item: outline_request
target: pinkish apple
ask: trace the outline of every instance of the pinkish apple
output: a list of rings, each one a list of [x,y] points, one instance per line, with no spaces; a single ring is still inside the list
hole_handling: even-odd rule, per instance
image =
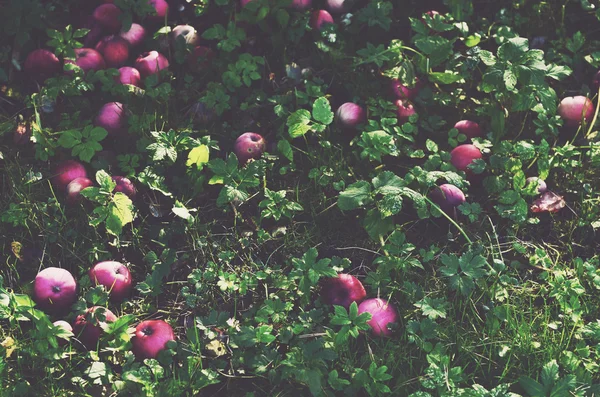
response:
[[[96,50],[101,53],[106,63],[109,68],[117,68],[123,66],[129,58],[129,45],[127,41],[118,35],[110,35],[101,39],[96,46]]]
[[[147,17],[148,21],[159,23],[165,20],[165,18],[168,13],[169,7],[168,3],[164,0],[148,0],[148,4],[152,5],[155,10],[155,14]]]
[[[39,82],[43,82],[48,78],[53,76],[59,74],[62,69],[61,63],[54,53],[45,49],[37,49],[28,54],[24,64],[24,70],[30,77]]]
[[[365,121],[366,115],[364,109],[360,106],[352,102],[348,102],[341,105],[337,110],[335,114],[336,121],[341,127],[349,129],[353,129]]]
[[[293,0],[291,5],[290,6],[290,7],[300,11],[302,11],[306,10],[310,8],[312,4],[312,0]]]
[[[90,48],[79,48],[74,50],[76,56],[75,60],[70,59],[66,59],[65,63],[75,64],[82,69],[84,73],[86,73],[91,70],[98,71],[106,68],[106,64],[102,54],[95,50]],[[73,71],[67,71],[67,74],[73,74]]]
[[[136,23],[132,23],[130,28],[127,32],[121,31],[119,35],[128,42],[131,47],[136,47],[143,43],[146,36],[146,29],[141,25]]]
[[[194,27],[189,25],[177,25],[171,32],[170,37],[174,44],[180,37],[184,40],[186,44],[194,46],[198,46],[200,39],[198,33]]]
[[[447,214],[452,216],[455,215],[455,208],[457,207],[466,201],[465,196],[461,189],[451,184],[442,184],[441,186],[435,187],[431,193],[431,200],[435,203]]]
[[[89,179],[85,177],[76,178],[69,183],[66,188],[66,203],[71,206],[76,204],[80,201],[82,197],[80,193],[82,190],[88,187],[93,186],[93,182]]]
[[[132,85],[137,87],[141,87],[141,76],[138,70],[132,67],[126,66],[119,68],[119,75],[115,77],[115,82],[126,85]]]
[[[110,34],[114,34],[118,33],[121,28],[122,23],[119,17],[122,13],[121,9],[113,4],[103,4],[97,7],[93,12],[93,17],[104,30],[105,31]]]
[[[401,83],[399,79],[395,78],[391,80],[391,85],[392,91],[396,98],[404,100],[408,99],[409,100],[413,100],[418,94],[422,86],[421,81],[417,78],[413,88],[409,88],[409,87]]]
[[[165,349],[168,342],[175,340],[175,336],[172,327],[166,322],[162,320],[146,320],[137,325],[134,335],[131,340],[133,353],[138,360],[142,360],[148,358],[156,358],[160,352]]]
[[[78,340],[83,344],[86,349],[91,350],[96,348],[103,331],[102,326],[109,322],[113,322],[117,320],[117,317],[108,309],[98,306],[94,306],[87,309],[85,313],[78,315],[73,324],[73,332]]]
[[[399,124],[403,124],[409,121],[409,117],[417,113],[416,112],[412,104],[407,100],[398,99],[394,102],[397,108],[397,116]]]
[[[481,151],[475,146],[471,144],[464,144],[458,146],[451,151],[451,163],[457,170],[466,172],[468,174],[472,174],[472,171],[467,167],[475,160],[483,158]]]
[[[149,76],[157,73],[164,69],[167,69],[169,66],[169,62],[166,57],[156,51],[151,51],[143,53],[137,58],[135,62],[135,66],[138,70],[143,78],[145,78]]]
[[[338,276],[324,279],[321,283],[321,296],[325,303],[332,305],[337,305],[344,306],[347,310],[353,301],[359,303],[366,298],[366,292],[361,282],[353,276],[348,274],[338,274]]]
[[[35,279],[33,287],[33,298],[40,309],[52,313],[66,312],[76,300],[76,293],[77,285],[75,280],[71,273],[65,269],[54,267],[48,267],[39,272]]]
[[[238,137],[234,145],[234,152],[240,164],[243,165],[247,163],[251,159],[259,159],[264,151],[266,150],[266,142],[261,135],[253,132],[246,132]]]
[[[130,179],[122,176],[113,176],[112,178],[116,185],[114,192],[120,192],[124,194],[133,200],[137,193],[137,191],[134,185]]]
[[[460,133],[464,134],[467,138],[472,139],[476,137],[482,137],[482,131],[478,123],[468,120],[462,120],[457,122],[454,126]]]
[[[129,269],[121,263],[116,261],[102,261],[93,266],[89,271],[89,275],[90,279],[94,285],[103,285],[109,293],[110,299],[116,301],[121,301],[130,295],[132,287],[132,281]]]
[[[94,125],[104,128],[111,135],[115,136],[125,132],[127,129],[127,115],[123,104],[119,102],[110,102],[102,106],[94,120]]]
[[[594,114],[595,109],[592,101],[588,98],[584,96],[577,96],[573,97],[567,97],[562,100],[558,106],[557,113],[564,121],[565,126],[570,127],[576,127],[581,124],[583,119],[586,123],[590,122]]]
[[[398,319],[398,315],[393,305],[382,299],[376,298],[364,300],[359,306],[358,311],[359,314],[366,312],[370,313],[372,317],[368,322],[374,335],[382,337],[388,337],[392,335],[392,331],[388,330],[388,324],[395,323]]]
[[[328,9],[331,13],[340,14],[349,10],[346,9],[348,8],[346,2],[348,0],[327,0],[326,5]]]
[[[317,30],[321,30],[325,25],[330,24],[334,24],[333,18],[330,13],[325,10],[316,10],[312,12],[310,19],[310,25],[312,29]]]
[[[87,172],[84,166],[79,162],[75,160],[67,160],[60,163],[55,167],[53,171],[51,180],[56,190],[60,192],[64,192],[68,184],[73,180],[77,178],[82,177],[87,178]]]

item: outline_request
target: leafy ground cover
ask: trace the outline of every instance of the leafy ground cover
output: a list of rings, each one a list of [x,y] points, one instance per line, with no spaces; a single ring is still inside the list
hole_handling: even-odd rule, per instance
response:
[[[271,396],[592,396],[600,393],[600,268],[599,245],[600,138],[596,130],[600,59],[600,13],[591,1],[368,1],[214,0],[168,1],[168,15],[161,0],[115,0],[113,6],[75,0],[0,0],[0,257],[0,394],[8,396],[175,396],[218,395]],[[373,320],[361,304],[331,305],[333,276],[350,273],[363,283],[367,299],[383,298],[398,316],[374,331]],[[55,310],[59,302],[41,303],[35,275],[47,268],[66,268],[76,279],[75,301]],[[114,291],[99,284],[90,267],[102,261],[119,261],[130,271],[134,291],[116,301]],[[140,354],[138,324],[146,320],[164,320],[175,332],[157,356]],[[247,162],[234,152],[237,138],[248,131],[265,137],[265,153]],[[77,185],[56,183],[57,165],[74,160],[83,164]],[[75,65],[76,52],[87,47],[100,50],[104,67]],[[139,68],[139,81],[118,82],[122,65]],[[98,324],[98,342],[77,328],[84,320]],[[120,39],[119,30],[132,32],[133,22],[147,31],[137,44],[133,33]],[[175,37],[180,24],[189,24],[198,35]],[[46,61],[25,61],[37,49],[47,49]],[[110,176],[126,177],[136,188],[130,191]],[[162,58],[138,59],[155,50]],[[65,329],[52,322],[66,320]]]

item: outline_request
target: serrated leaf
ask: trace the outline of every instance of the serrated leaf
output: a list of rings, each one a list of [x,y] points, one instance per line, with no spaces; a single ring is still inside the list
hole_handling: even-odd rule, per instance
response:
[[[319,97],[321,98],[316,99],[313,105],[312,116],[316,121],[325,125],[328,125],[332,123],[334,116],[333,112],[331,110],[331,106],[328,100],[324,97]]]
[[[189,152],[188,157],[186,164],[187,167],[191,167],[195,165],[199,169],[203,168],[204,164],[208,163],[209,159],[209,147],[206,145],[201,145],[195,147]]]
[[[338,200],[338,207],[343,210],[351,210],[359,208],[371,200],[371,187],[369,183],[365,181],[358,181],[358,182],[351,184],[347,189],[340,193]]]

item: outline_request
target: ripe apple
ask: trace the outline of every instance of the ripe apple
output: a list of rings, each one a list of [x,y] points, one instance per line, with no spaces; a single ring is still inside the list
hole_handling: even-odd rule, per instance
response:
[[[466,201],[465,196],[461,189],[451,184],[442,184],[442,185],[435,187],[431,193],[431,200],[435,203],[440,207],[442,211],[449,215],[455,215],[455,208],[457,207]]]
[[[184,40],[186,44],[196,46],[199,44],[200,38],[195,28],[189,25],[179,25],[172,29],[170,36],[174,44],[179,37],[180,37]]]
[[[67,185],[66,190],[66,203],[71,206],[76,204],[80,201],[82,197],[80,193],[82,190],[88,187],[93,186],[93,182],[89,179],[85,177],[78,177],[73,180]]]
[[[451,151],[451,163],[457,170],[466,172],[468,174],[473,173],[468,167],[474,160],[483,158],[481,151],[475,146],[471,144],[464,144],[458,146]]]
[[[111,300],[117,301],[121,301],[130,295],[132,287],[132,281],[129,269],[121,263],[116,261],[102,261],[93,266],[89,271],[89,275],[90,279],[94,285],[103,285],[109,293]]]
[[[109,134],[114,136],[123,133],[127,131],[127,117],[123,103],[117,102],[110,102],[102,106],[94,120],[94,125],[104,128]]]
[[[422,86],[422,82],[417,78],[415,84],[413,88],[410,88],[400,82],[400,80],[396,78],[391,80],[391,85],[392,91],[396,98],[406,100],[413,100],[418,94]]]
[[[28,54],[24,64],[24,70],[30,77],[39,82],[43,82],[48,78],[60,73],[62,69],[62,66],[60,61],[55,54],[48,50],[44,49],[36,49]]]
[[[457,122],[454,126],[460,133],[464,134],[467,138],[472,139],[476,137],[481,137],[482,133],[481,129],[478,123],[468,120],[462,120]]]
[[[94,23],[89,27],[90,30],[86,36],[83,43],[84,47],[93,47],[97,44],[100,39],[104,34],[104,30],[99,23],[98,24],[94,19]]]
[[[293,0],[291,5],[290,6],[290,7],[301,11],[306,10],[310,8],[312,4],[312,0]]]
[[[68,184],[73,180],[77,178],[82,177],[87,178],[87,172],[84,166],[79,162],[75,160],[67,160],[60,163],[55,167],[53,171],[51,180],[56,190],[60,192],[64,192]]]
[[[382,299],[375,298],[365,300],[359,305],[358,310],[359,315],[365,312],[371,313],[372,318],[367,322],[371,328],[374,335],[384,337],[392,336],[392,332],[388,328],[388,324],[395,323],[398,319],[398,315],[393,305]]]
[[[556,113],[564,120],[565,126],[570,127],[576,127],[582,123],[582,118],[586,123],[590,122],[594,114],[595,109],[592,101],[588,98],[584,96],[577,96],[573,97],[567,97],[561,100]]]
[[[53,323],[54,326],[70,333],[72,334],[70,335],[65,335],[64,337],[60,337],[58,341],[59,346],[65,346],[68,342],[71,336],[72,336],[73,330],[72,326],[66,321],[62,320],[59,320],[54,322]]]
[[[155,10],[155,15],[148,16],[147,19],[151,22],[156,22],[158,23],[164,21],[166,16],[168,13],[169,7],[168,3],[164,0],[148,0],[148,4],[152,5]]]
[[[398,99],[394,102],[397,108],[397,116],[399,124],[403,124],[409,121],[409,117],[417,113],[416,112],[412,104],[407,100]]]
[[[97,7],[93,12],[93,17],[104,30],[106,33],[114,34],[118,33],[121,28],[122,23],[119,17],[122,13],[121,9],[113,4],[107,3],[109,4],[103,4]]]
[[[141,76],[138,70],[132,67],[125,66],[118,69],[119,71],[119,75],[115,77],[115,82],[125,85],[132,85],[137,87],[141,87]]]
[[[335,114],[336,120],[339,125],[345,128],[350,129],[356,128],[360,124],[364,122],[366,118],[365,110],[360,106],[352,102],[348,102],[341,105],[337,110]]]
[[[132,23],[130,28],[127,32],[121,31],[119,35],[129,43],[132,48],[136,47],[143,43],[143,42],[146,37],[146,29],[141,25],[136,23]]]
[[[65,269],[54,267],[48,267],[39,272],[35,279],[33,289],[33,299],[41,310],[53,313],[57,313],[67,311],[76,299],[76,293],[77,285],[75,280],[71,273]]]
[[[366,292],[361,282],[353,276],[348,274],[338,274],[338,276],[324,279],[321,284],[321,295],[326,304],[344,306],[347,310],[353,301],[359,303],[366,298]]]
[[[109,68],[117,68],[124,65],[129,57],[129,45],[127,41],[120,36],[116,35],[110,35],[101,39],[95,47],[97,51],[101,53],[106,63]]]
[[[253,0],[240,0],[240,4],[242,8],[246,6],[246,5],[252,1]]]
[[[347,11],[348,6],[347,8],[346,0],[326,0],[326,5],[328,9],[331,13],[340,14]]]
[[[158,72],[169,67],[169,63],[166,57],[156,51],[151,51],[142,53],[135,61],[135,67],[140,73],[143,78],[145,78]]]
[[[116,185],[114,192],[121,192],[126,195],[132,200],[136,197],[137,191],[134,185],[130,179],[122,176],[113,176],[112,178]]]
[[[117,317],[108,309],[98,306],[94,306],[87,309],[86,312],[77,316],[73,325],[73,332],[78,340],[89,350],[95,349],[101,336],[103,331],[101,326],[104,325],[108,322],[113,322],[117,320]]]
[[[106,68],[106,63],[101,53],[94,49],[88,48],[78,48],[74,50],[76,56],[75,60],[71,59],[66,59],[65,62],[66,63],[74,64],[78,66],[86,73],[91,70],[98,71]],[[67,71],[67,74],[73,75],[73,71]]]
[[[537,185],[537,192],[539,193],[543,193],[547,191],[547,186],[546,182],[542,179],[538,177],[528,177],[526,180],[526,185],[535,184]]]
[[[311,28],[315,30],[321,30],[324,25],[330,24],[334,24],[334,20],[330,13],[325,10],[316,10],[311,13],[310,24]]]
[[[133,353],[137,359],[142,360],[148,358],[155,358],[158,356],[159,352],[166,348],[167,342],[175,340],[175,336],[172,327],[166,322],[162,320],[146,320],[137,325],[134,335],[131,340]]]
[[[234,152],[239,161],[240,164],[244,165],[251,159],[259,159],[264,151],[266,150],[266,142],[262,136],[253,132],[246,132],[237,138],[234,145]]]

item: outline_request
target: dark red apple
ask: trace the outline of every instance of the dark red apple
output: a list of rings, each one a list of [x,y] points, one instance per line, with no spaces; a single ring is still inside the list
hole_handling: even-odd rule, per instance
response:
[[[292,8],[302,11],[306,10],[310,8],[312,4],[312,0],[293,0],[291,5],[289,6]]]
[[[168,13],[169,7],[168,3],[164,0],[148,0],[148,4],[152,5],[155,10],[155,14],[146,18],[150,21],[158,23],[164,21],[166,16]]]
[[[417,77],[415,84],[413,88],[409,88],[409,87],[401,83],[399,79],[395,78],[391,80],[391,85],[392,91],[396,98],[404,100],[413,100],[418,94],[420,90],[422,85],[421,81]]]
[[[454,167],[459,171],[463,171],[469,174],[473,172],[467,167],[475,160],[483,158],[481,151],[475,146],[471,144],[464,144],[458,146],[451,151],[451,162]]]
[[[364,122],[366,118],[366,114],[363,108],[357,104],[350,102],[348,102],[341,105],[337,110],[335,114],[336,121],[341,127],[349,129],[354,129],[360,124]]]
[[[58,164],[54,169],[52,175],[51,181],[55,188],[59,192],[64,192],[68,184],[73,180],[80,177],[87,178],[87,172],[84,166],[79,162],[75,160],[67,160]]]
[[[331,13],[338,14],[340,14],[348,11],[348,8],[346,2],[348,0],[327,0],[326,5],[328,9]]]
[[[101,39],[96,46],[96,50],[101,53],[106,63],[109,68],[119,68],[125,64],[129,57],[129,43],[119,35],[110,35]]]
[[[457,122],[454,126],[460,133],[464,134],[467,138],[472,139],[476,137],[482,137],[482,131],[478,123],[468,120],[462,120]]]
[[[439,206],[446,214],[451,215],[455,215],[455,208],[457,207],[466,201],[465,196],[461,189],[451,184],[442,184],[441,186],[435,187],[431,193],[431,200]]]
[[[117,301],[121,301],[130,295],[132,288],[132,281],[129,269],[121,263],[116,261],[102,261],[93,266],[89,271],[89,275],[90,279],[94,285],[103,285],[109,293],[111,300]]]
[[[120,17],[122,13],[121,9],[113,4],[103,4],[97,7],[93,12],[93,17],[104,30],[106,32],[110,34],[114,34],[118,33],[121,28],[122,24]]]
[[[121,31],[119,35],[129,43],[132,48],[136,47],[143,43],[146,37],[146,29],[141,25],[136,23],[132,23],[130,29],[125,32]]]
[[[392,331],[388,330],[388,324],[395,323],[398,319],[398,315],[393,305],[382,299],[375,298],[365,300],[359,305],[358,310],[359,314],[366,312],[370,313],[372,317],[368,322],[374,335],[382,337],[388,337],[392,335]]]
[[[119,75],[115,77],[115,82],[126,85],[129,84],[137,87],[141,87],[141,76],[138,70],[132,67],[126,66],[119,68]]]
[[[151,51],[143,53],[136,59],[135,63],[135,67],[140,73],[143,78],[145,78],[149,76],[157,73],[164,69],[167,69],[169,66],[169,62],[166,57],[156,51]]]
[[[66,321],[62,320],[60,320],[53,322],[54,326],[68,332],[72,334],[73,333],[73,329],[71,325]],[[65,346],[68,342],[70,338],[72,335],[66,336],[60,338],[58,341],[59,346]]]
[[[168,342],[175,340],[175,336],[172,327],[166,322],[162,320],[146,320],[137,325],[134,335],[131,340],[133,353],[138,360],[142,360],[148,358],[156,358],[160,352],[165,349]]]
[[[398,99],[395,102],[397,109],[398,124],[403,124],[409,121],[409,117],[417,113],[416,112],[412,104],[407,100]]]
[[[89,28],[90,30],[86,36],[83,43],[85,47],[95,47],[95,46],[104,34],[104,30],[98,22],[94,20],[94,22]]]
[[[172,41],[175,42],[180,38],[184,40],[186,44],[196,46],[199,44],[200,38],[195,28],[189,25],[179,25],[172,29],[170,36]]]
[[[234,152],[239,161],[240,164],[244,165],[251,159],[259,159],[264,151],[266,150],[266,142],[261,135],[253,132],[246,132],[238,137],[234,145]]]
[[[59,74],[62,69],[62,64],[55,54],[45,49],[37,49],[28,54],[24,64],[24,70],[30,77],[39,82],[43,82],[48,78]]]
[[[557,113],[564,121],[565,126],[570,127],[576,127],[581,124],[584,119],[586,123],[590,122],[594,114],[595,109],[592,101],[588,98],[584,96],[577,96],[573,97],[567,97],[562,100],[558,106]]]
[[[102,55],[94,49],[88,48],[79,48],[74,50],[76,55],[75,60],[70,59],[66,59],[65,62],[66,63],[74,64],[78,66],[86,73],[91,70],[98,71],[106,68],[106,64],[104,59]],[[67,74],[73,74],[73,71],[68,71]]]
[[[73,325],[73,332],[75,336],[88,350],[92,350],[96,348],[103,331],[101,327],[108,322],[113,322],[117,320],[117,317],[108,309],[98,306],[94,306],[87,309],[86,312],[77,316]],[[100,313],[102,313],[104,317],[102,320]]]
[[[535,184],[537,185],[537,192],[539,193],[543,193],[547,191],[547,186],[546,182],[542,179],[538,177],[528,177],[526,180],[526,185]]]
[[[330,24],[334,24],[334,20],[330,13],[325,10],[316,10],[311,13],[310,24],[311,28],[315,30],[321,30],[325,25]]]
[[[54,267],[48,267],[39,272],[35,279],[33,287],[33,299],[40,309],[52,313],[56,313],[68,311],[70,307],[76,300],[77,289],[77,285],[75,280],[71,273],[65,269]]]
[[[110,102],[102,106],[94,120],[94,125],[104,128],[111,135],[115,136],[123,133],[127,131],[127,115],[123,104],[119,102]]]
[[[89,179],[85,177],[76,178],[69,183],[66,188],[66,203],[69,205],[75,205],[80,201],[82,197],[80,193],[82,190],[88,187],[93,186],[93,182]]]
[[[126,195],[133,200],[137,193],[137,191],[134,185],[130,179],[122,176],[113,176],[112,178],[116,185],[114,192],[120,192]]]
[[[358,304],[366,298],[366,292],[361,282],[353,276],[348,274],[338,274],[337,277],[323,279],[321,286],[321,296],[325,303],[332,305],[337,305],[344,306],[347,310],[353,301]]]

